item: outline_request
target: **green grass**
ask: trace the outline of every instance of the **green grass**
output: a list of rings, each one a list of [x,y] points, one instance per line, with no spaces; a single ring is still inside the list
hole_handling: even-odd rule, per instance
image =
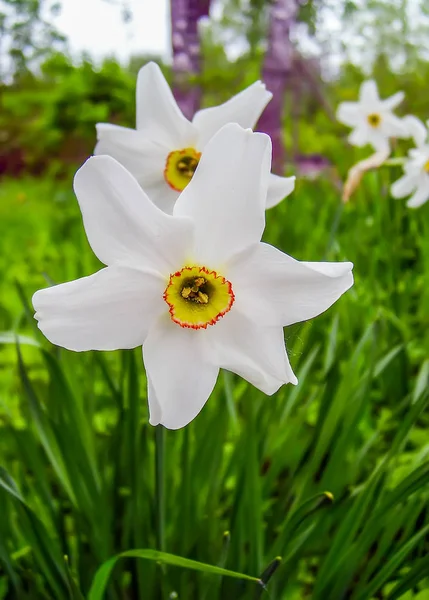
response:
[[[292,196],[267,214],[266,240],[301,260],[352,260],[355,264],[355,286],[332,308],[314,321],[284,330],[290,359],[300,381],[297,387],[287,386],[268,398],[231,373],[223,373],[204,411],[185,429],[178,431],[159,430],[148,425],[145,377],[140,351],[76,354],[52,347],[38,332],[31,318],[31,295],[36,289],[93,272],[98,267],[86,240],[69,181],[27,180],[3,182],[0,194],[0,317],[1,323],[0,374],[0,597],[20,600],[126,598],[200,600],[303,600],[427,599],[429,595],[429,523],[428,360],[429,334],[429,206],[413,212],[388,196],[389,180],[400,172],[384,170],[366,175],[363,185],[349,205],[341,207],[338,190],[328,180],[299,181]],[[14,331],[24,336],[16,346]]]

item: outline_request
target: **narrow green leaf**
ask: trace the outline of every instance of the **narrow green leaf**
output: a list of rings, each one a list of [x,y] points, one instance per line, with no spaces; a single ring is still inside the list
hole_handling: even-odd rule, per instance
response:
[[[60,449],[47,419],[40,405],[39,401],[28,376],[26,368],[23,361],[19,345],[17,343],[17,351],[19,372],[28,401],[34,424],[36,428],[42,444],[51,463],[73,503],[77,503],[71,483],[64,465]]]
[[[356,596],[356,600],[367,600],[377,593],[388,580],[391,575],[395,573],[396,569],[402,564],[405,559],[422,538],[429,532],[429,525],[426,525],[405,544],[394,555],[380,570],[365,589],[358,595]]]
[[[6,332],[0,332],[0,344],[14,344],[18,343],[21,345],[28,345],[38,347],[40,347],[40,343],[38,341],[31,337],[15,333],[15,332],[8,331]]]
[[[258,578],[228,570],[223,568],[180,557],[163,552],[147,549],[133,550],[122,553],[108,560],[100,567],[95,575],[91,588],[88,595],[88,600],[102,600],[103,598],[110,575],[117,561],[122,558],[139,558],[157,562],[214,575],[219,575],[244,580],[251,581],[259,585],[263,585],[261,580]]]
[[[412,589],[424,578],[429,576],[428,560],[427,556],[424,556],[414,564],[410,571],[401,578],[398,584],[394,587],[386,598],[386,600],[398,600],[408,591]]]

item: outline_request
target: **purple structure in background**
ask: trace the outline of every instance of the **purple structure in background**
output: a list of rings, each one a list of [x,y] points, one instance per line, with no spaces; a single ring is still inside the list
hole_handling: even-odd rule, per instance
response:
[[[173,92],[177,102],[183,113],[190,120],[200,107],[201,91],[199,87],[191,82],[192,77],[199,76],[201,69],[201,62],[200,43],[198,31],[198,24],[200,19],[209,14],[210,0],[171,0],[171,15],[173,62]]]
[[[308,155],[302,154],[296,154],[294,157],[295,167],[300,176],[310,179],[315,179],[324,171],[332,167],[332,163],[327,158],[320,154],[312,154]]]
[[[273,148],[273,171],[283,175],[285,156],[282,134],[282,119],[284,96],[287,82],[292,72],[294,51],[290,38],[290,30],[295,21],[298,8],[298,0],[275,0],[270,11],[268,46],[262,70],[262,78],[268,89],[273,93],[273,97],[260,118],[257,128],[271,136]]]

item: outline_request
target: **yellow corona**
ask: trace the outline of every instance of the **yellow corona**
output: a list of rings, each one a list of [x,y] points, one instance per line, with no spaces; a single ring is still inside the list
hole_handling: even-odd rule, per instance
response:
[[[202,153],[196,151],[194,148],[184,148],[186,149],[172,151],[168,154],[164,171],[164,177],[169,186],[176,191],[182,192],[192,178],[197,167]]]
[[[168,305],[171,318],[174,322],[184,328],[201,329],[206,329],[208,325],[213,325],[231,309],[235,299],[231,283],[222,276],[203,266],[186,266],[171,275],[163,297]]]

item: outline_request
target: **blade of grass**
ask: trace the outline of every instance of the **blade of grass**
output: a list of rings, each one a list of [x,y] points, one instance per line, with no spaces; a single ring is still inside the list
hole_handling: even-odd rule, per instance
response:
[[[88,595],[88,600],[102,600],[111,573],[117,561],[123,558],[139,558],[191,570],[198,571],[204,573],[234,578],[254,582],[255,584],[262,585],[260,578],[254,577],[197,561],[154,550],[145,549],[124,552],[114,557],[107,561],[100,567],[95,575],[91,588]]]

